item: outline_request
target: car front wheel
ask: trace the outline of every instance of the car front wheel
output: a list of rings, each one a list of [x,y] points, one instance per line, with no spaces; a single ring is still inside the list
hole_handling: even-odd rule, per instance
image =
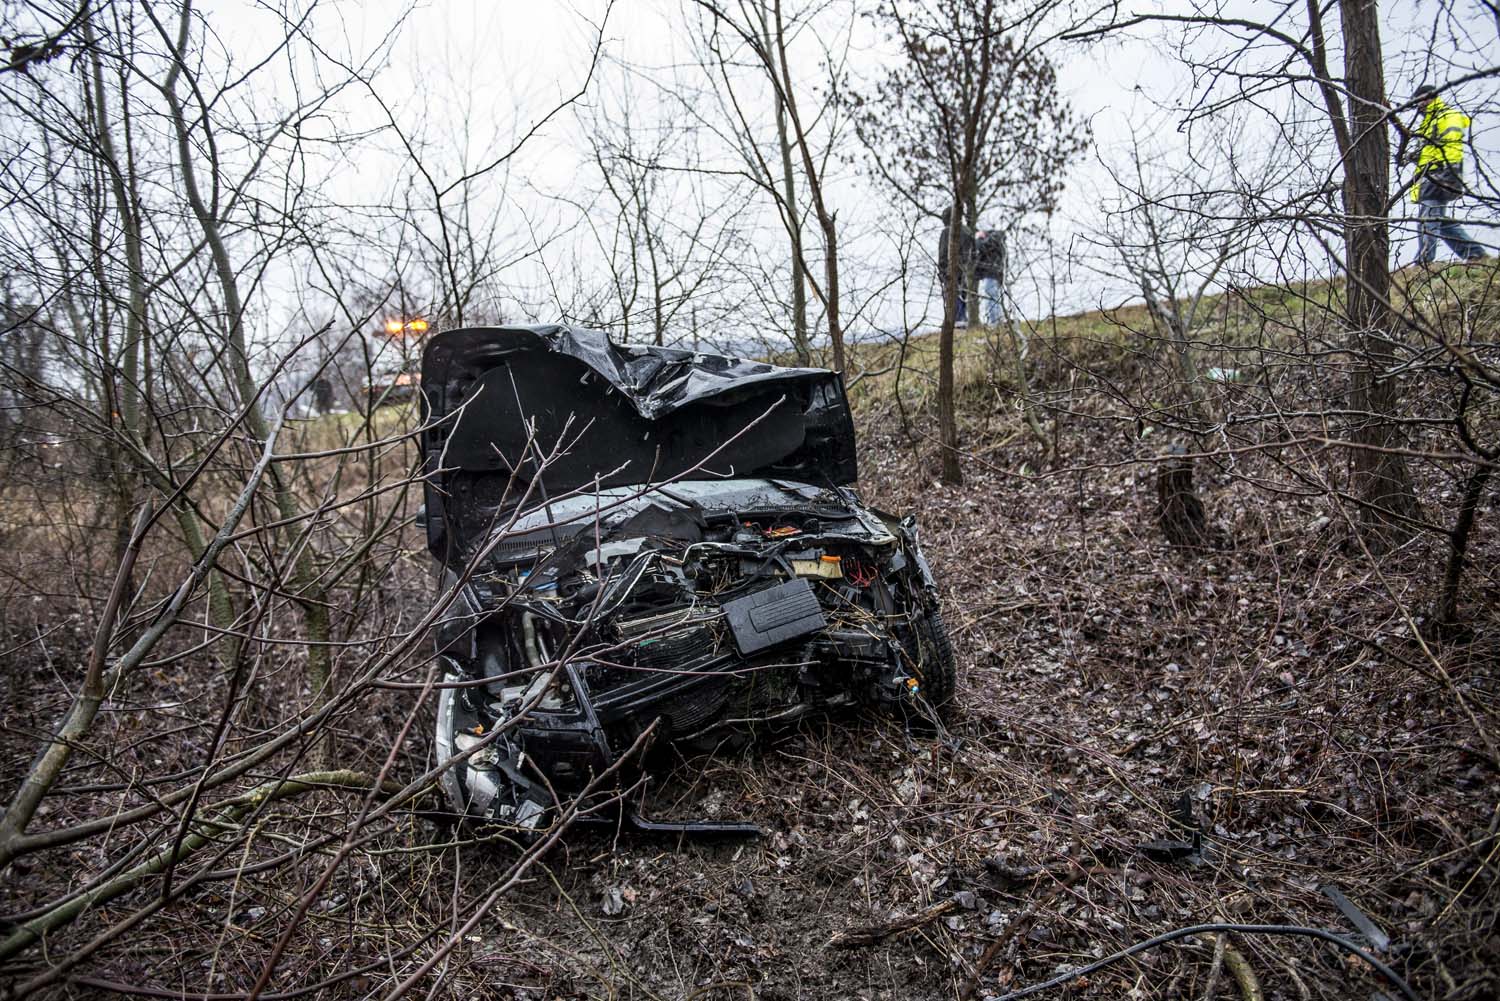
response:
[[[928,703],[937,710],[943,710],[952,702],[956,689],[956,661],[950,638],[940,612],[934,609],[917,617],[914,624],[916,643],[916,668],[920,675],[921,693]]]

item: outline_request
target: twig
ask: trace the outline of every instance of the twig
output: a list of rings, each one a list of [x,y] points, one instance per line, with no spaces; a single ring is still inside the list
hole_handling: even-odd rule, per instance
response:
[[[1226,944],[1226,936],[1214,935],[1209,935],[1205,937],[1213,946],[1213,955],[1210,968],[1207,985],[1203,993],[1203,1001],[1211,1001],[1216,993],[1225,956]]]

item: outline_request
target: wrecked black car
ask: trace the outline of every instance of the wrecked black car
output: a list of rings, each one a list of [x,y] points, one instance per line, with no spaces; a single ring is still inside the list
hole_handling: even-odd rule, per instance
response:
[[[796,369],[681,350],[614,345],[601,332],[555,326],[458,329],[433,336],[422,357],[427,542],[444,590],[458,593],[435,633],[445,684],[439,701],[435,746],[450,804],[460,816],[535,832],[650,730],[650,742],[706,751],[816,712],[870,705],[927,717],[953,697],[956,666],[913,518],[898,520],[864,506],[849,488],[857,474],[852,420],[840,376],[822,369]],[[714,825],[650,824],[627,809],[623,819],[639,827],[705,830]]]

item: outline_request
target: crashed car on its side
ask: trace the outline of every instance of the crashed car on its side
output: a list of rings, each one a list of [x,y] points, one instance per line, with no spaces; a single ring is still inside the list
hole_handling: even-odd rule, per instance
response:
[[[610,766],[654,724],[653,739],[707,750],[763,725],[784,724],[812,712],[867,705],[930,711],[952,699],[956,667],[913,519],[898,520],[864,506],[848,487],[856,480],[855,436],[841,377],[826,370],[789,368],[679,350],[613,345],[601,332],[554,326],[458,329],[433,336],[423,355],[421,384],[429,423],[423,439],[428,544],[444,590],[457,587],[457,598],[435,634],[444,675],[435,744],[448,798],[459,815],[536,832],[556,808]],[[708,831],[713,825],[653,825],[625,811],[636,826]]]

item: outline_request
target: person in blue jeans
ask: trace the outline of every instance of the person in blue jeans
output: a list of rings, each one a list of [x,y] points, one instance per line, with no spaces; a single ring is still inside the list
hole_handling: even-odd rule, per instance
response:
[[[1486,256],[1483,246],[1469,236],[1467,232],[1451,215],[1452,201],[1424,200],[1418,202],[1417,211],[1419,230],[1416,263],[1427,264],[1435,262],[1439,238],[1446,243],[1457,257],[1467,261],[1481,260]]]
[[[1418,236],[1416,264],[1429,264],[1435,260],[1440,238],[1462,260],[1477,260],[1485,256],[1485,251],[1452,216],[1451,207],[1465,192],[1462,171],[1465,133],[1470,124],[1470,118],[1446,103],[1433,86],[1422,86],[1413,97],[1422,104],[1422,116],[1414,132],[1421,144],[1411,158],[1417,169],[1410,197],[1417,204]],[[1406,148],[1404,137],[1401,152]]]
[[[983,320],[986,325],[996,326],[1000,319],[1000,303],[1001,277],[1004,273],[1007,253],[1004,233],[991,230],[977,232],[975,241],[976,251],[975,272],[978,279],[978,296],[983,309]]]

